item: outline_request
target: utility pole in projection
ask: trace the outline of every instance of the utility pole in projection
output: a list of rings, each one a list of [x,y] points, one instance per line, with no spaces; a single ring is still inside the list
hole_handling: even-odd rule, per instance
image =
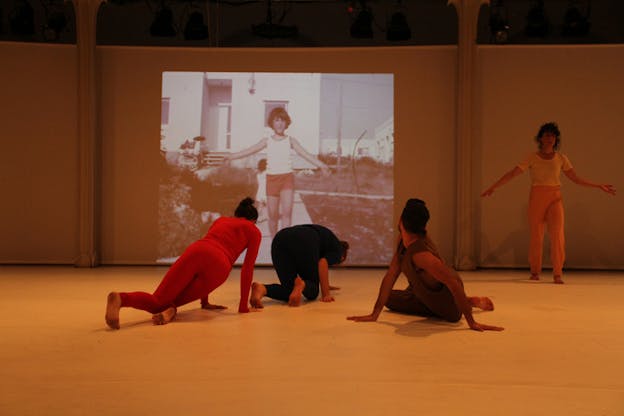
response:
[[[338,125],[337,144],[336,151],[337,155],[336,168],[339,172],[341,164],[342,148],[341,144],[342,136],[342,106],[343,102],[342,91],[342,85],[343,84],[339,83],[338,98],[338,107],[337,111]]]

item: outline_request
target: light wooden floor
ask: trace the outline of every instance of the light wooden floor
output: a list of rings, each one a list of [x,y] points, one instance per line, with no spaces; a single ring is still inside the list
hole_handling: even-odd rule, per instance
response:
[[[624,415],[624,273],[592,272],[568,272],[564,286],[529,282],[522,271],[485,271],[462,273],[468,294],[489,295],[495,301],[496,311],[476,313],[476,320],[506,327],[502,333],[479,333],[469,330],[464,322],[453,324],[384,312],[377,323],[353,323],[345,316],[370,312],[384,271],[379,269],[333,269],[331,282],[342,287],[332,304],[312,302],[295,309],[269,301],[262,312],[239,315],[235,311],[238,300],[238,268],[233,271],[229,281],[210,296],[212,301],[230,306],[225,312],[203,311],[195,303],[181,308],[177,320],[166,326],[153,326],[147,313],[123,308],[120,331],[107,330],[103,319],[106,294],[112,290],[153,290],[167,269],[162,267],[77,269],[66,267],[0,267],[0,415],[480,415]],[[256,280],[267,283],[274,280],[273,270],[267,268],[256,271]]]

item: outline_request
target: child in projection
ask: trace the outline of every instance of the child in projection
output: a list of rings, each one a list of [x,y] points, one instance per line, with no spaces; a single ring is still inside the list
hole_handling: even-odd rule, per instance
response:
[[[269,115],[267,122],[274,132],[270,137],[265,137],[255,144],[243,150],[225,156],[225,161],[246,157],[256,153],[266,148],[267,155],[266,188],[269,232],[273,237],[277,232],[279,228],[290,227],[292,220],[292,211],[294,199],[294,177],[292,165],[291,149],[313,165],[321,169],[324,175],[329,175],[329,170],[327,166],[305,150],[295,138],[287,135],[285,131],[291,125],[291,118],[283,107],[273,108]]]
[[[202,309],[224,309],[224,306],[209,304],[208,295],[226,281],[234,263],[246,248],[246,255],[241,269],[239,313],[250,312],[248,302],[254,267],[261,239],[261,233],[255,224],[258,214],[252,198],[246,198],[241,201],[236,209],[233,217],[221,217],[214,222],[204,237],[190,245],[170,268],[153,294],[142,292],[112,292],[108,295],[105,319],[108,326],[113,329],[119,329],[119,312],[121,307],[131,307],[153,313],[153,323],[159,325],[165,324],[174,319],[178,307],[201,298]]]
[[[256,194],[256,206],[259,213],[258,222],[262,222],[267,219],[265,215],[266,208],[267,204],[266,183],[266,178],[267,160],[264,158],[258,161],[256,179],[257,177],[258,188]]]
[[[575,172],[568,158],[564,155],[558,152],[561,140],[560,132],[556,123],[550,122],[542,125],[535,138],[538,144],[538,151],[531,154],[482,193],[482,197],[491,196],[495,189],[505,184],[529,168],[532,185],[529,198],[528,215],[530,231],[529,258],[531,280],[538,280],[542,267],[542,254],[545,225],[548,229],[551,245],[551,257],[554,283],[563,284],[562,272],[565,256],[564,227],[564,214],[560,184],[560,174],[561,170],[575,184],[598,188],[607,193],[615,195],[616,191],[612,185],[593,183],[579,177]]]
[[[402,212],[399,223],[400,236],[396,251],[380,286],[378,297],[371,315],[351,316],[346,319],[361,322],[376,321],[384,306],[396,312],[414,315],[439,318],[451,322],[458,322],[463,314],[470,328],[478,331],[491,330],[500,331],[504,328],[479,323],[474,320],[472,313],[474,307],[489,311],[495,309],[492,301],[486,297],[468,297],[464,290],[463,282],[457,272],[444,264],[432,242],[427,235],[426,227],[429,217],[429,212],[424,202],[418,199],[409,199]],[[401,273],[406,275],[410,286],[404,290],[393,290],[393,286]]]

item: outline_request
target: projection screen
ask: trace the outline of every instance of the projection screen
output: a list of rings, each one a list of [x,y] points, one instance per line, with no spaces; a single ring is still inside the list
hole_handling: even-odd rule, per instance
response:
[[[292,121],[285,132],[292,142],[289,160],[295,179],[290,218],[281,218],[277,226],[316,223],[330,228],[340,239],[348,241],[351,247],[345,264],[355,266],[387,265],[393,253],[393,237],[394,89],[393,73],[364,74],[228,72],[164,72],[162,76],[161,126],[160,149],[162,166],[159,185],[159,263],[170,264],[180,255],[187,245],[204,236],[213,221],[222,216],[231,216],[239,201],[247,196],[256,199],[260,214],[257,224],[263,235],[257,265],[271,265],[268,207],[263,203],[264,193],[263,167],[267,157],[266,147],[244,157],[228,160],[226,156],[245,150],[276,133],[267,122],[268,114],[276,107],[283,107]],[[323,172],[297,149],[293,142],[297,142],[309,157],[329,167],[329,174]]]

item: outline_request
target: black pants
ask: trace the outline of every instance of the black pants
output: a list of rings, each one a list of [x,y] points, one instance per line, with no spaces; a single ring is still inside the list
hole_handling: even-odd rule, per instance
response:
[[[300,277],[305,282],[304,297],[309,300],[317,299],[319,292],[319,284],[318,267],[320,240],[318,233],[312,227],[292,227],[280,230],[274,237],[271,248],[271,255],[273,264],[281,284],[273,284],[265,285],[267,292],[266,296],[273,299],[284,301],[288,301],[289,296],[293,289],[296,277]]]

